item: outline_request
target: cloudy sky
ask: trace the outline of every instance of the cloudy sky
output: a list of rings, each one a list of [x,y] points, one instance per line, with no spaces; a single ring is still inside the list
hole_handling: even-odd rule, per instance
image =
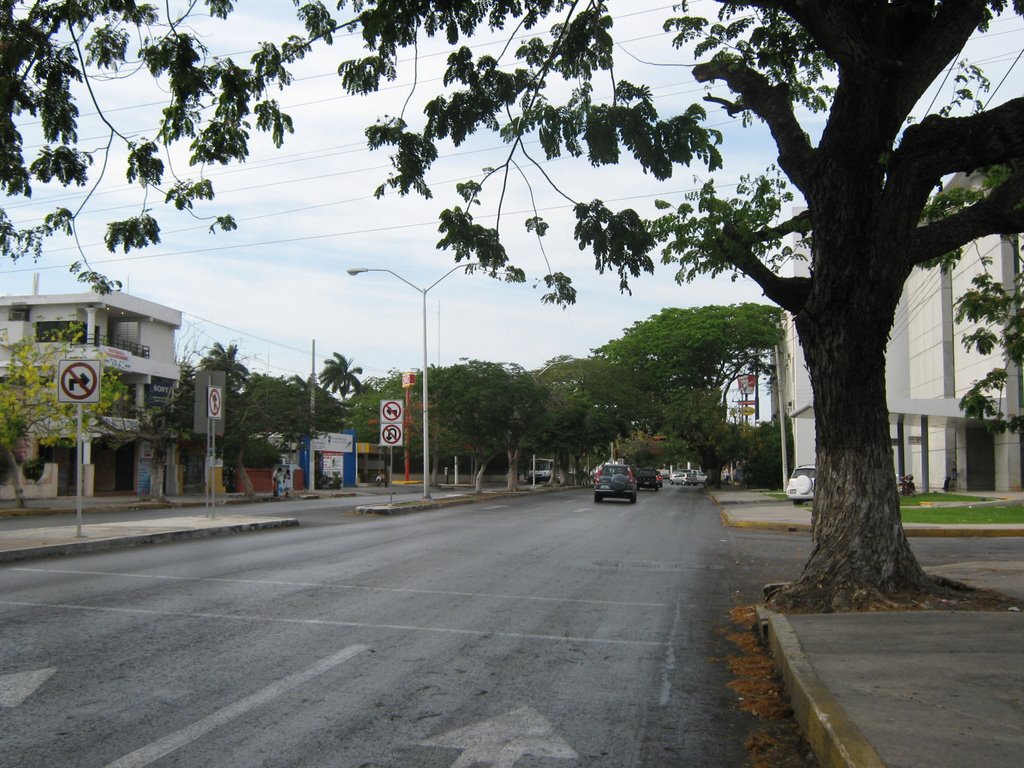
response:
[[[93,267],[122,282],[124,291],[183,311],[182,355],[216,342],[238,344],[251,369],[276,375],[308,374],[315,341],[317,370],[335,351],[353,359],[370,376],[422,365],[422,294],[385,272],[348,276],[348,268],[390,269],[421,289],[434,283],[455,265],[451,254],[436,250],[438,211],[458,203],[453,186],[505,161],[506,151],[497,136],[480,133],[460,148],[444,147],[428,178],[435,199],[372,195],[389,170],[387,154],[367,150],[362,130],[380,116],[403,113],[412,125],[420,125],[422,104],[438,92],[446,48],[436,41],[421,45],[416,73],[411,58],[404,62],[397,82],[368,97],[346,97],[335,72],[339,61],[362,54],[359,39],[341,34],[333,46],[293,67],[297,83],[277,97],[297,127],[279,151],[259,137],[246,164],[206,169],[218,196],[200,214],[232,213],[240,224],[237,232],[208,234],[209,224],[165,209],[153,195],[148,202],[124,183],[115,152],[108,174],[92,194],[38,186],[31,202],[6,201],[9,215],[22,224],[58,204],[83,208],[79,241]],[[676,203],[709,178],[726,191],[744,174],[761,171],[776,158],[763,128],[744,128],[710,104],[708,123],[723,132],[726,168],[710,176],[702,166],[678,169],[672,179],[660,183],[631,164],[593,169],[584,161],[559,159],[541,164],[560,192],[544,182],[541,172],[519,158],[522,175],[510,176],[502,210],[501,231],[511,258],[529,274],[527,284],[513,285],[456,270],[427,293],[428,359],[446,366],[464,358],[513,362],[535,370],[557,355],[582,356],[664,307],[763,301],[753,283],[724,277],[679,286],[669,265],[634,281],[632,295],[619,293],[617,276],[596,274],[593,257],[576,246],[569,202],[596,199],[653,216],[656,198]],[[700,100],[705,89],[690,77],[691,57],[671,47],[671,36],[660,29],[672,5],[648,0],[612,3],[619,45],[616,77],[650,85],[661,115],[669,116]],[[211,53],[246,61],[257,40],[278,39],[293,28],[290,2],[242,1],[229,22],[195,21]],[[107,117],[124,135],[153,137],[154,115],[167,96],[143,74],[95,84]],[[1023,38],[1020,18],[998,21],[984,42],[968,47],[970,62],[981,65],[997,89],[992,104],[1020,95],[1024,65],[1014,66]],[[42,294],[80,291],[66,266],[80,257],[73,243],[54,240],[39,261],[0,264],[0,293],[30,294],[36,274]],[[106,221],[152,206],[162,225],[162,244],[140,252],[110,255],[101,243]],[[576,305],[563,309],[540,304],[542,289],[534,286],[549,269],[571,275],[580,294]],[[83,101],[80,134],[84,147],[105,145],[107,136],[92,107]],[[521,227],[535,205],[551,226],[542,248]],[[921,114],[949,99],[953,77],[934,86],[918,109]],[[488,33],[473,41],[475,51],[499,55],[506,38]],[[483,218],[497,213],[498,184],[490,183],[478,214]],[[189,175],[183,153],[173,155],[175,171]],[[596,96],[610,92],[610,82],[594,82]],[[694,11],[717,7],[710,1],[690,4]],[[543,159],[538,145],[527,145],[533,159]],[[816,123],[809,118],[804,125],[813,135]]]

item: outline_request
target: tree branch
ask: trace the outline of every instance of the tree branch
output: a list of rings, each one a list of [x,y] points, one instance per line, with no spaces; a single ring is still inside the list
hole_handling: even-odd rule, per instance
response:
[[[810,229],[811,219],[809,211],[805,211],[776,227],[770,228],[745,236],[728,224],[722,228],[721,236],[729,240],[735,246],[728,249],[731,263],[748,277],[755,281],[764,290],[764,295],[789,312],[796,314],[802,309],[811,289],[812,279],[803,277],[783,277],[774,272],[753,254],[753,246],[792,233],[807,233]]]
[[[982,167],[1005,163],[1024,156],[1024,98],[1016,98],[983,113],[964,118],[943,118],[930,115],[919,124],[907,128],[900,146],[894,154],[891,166],[896,173],[902,166],[925,184],[936,185],[941,177],[956,172],[970,173]]]
[[[1024,209],[1020,206],[1024,198],[1024,165],[1019,165],[1006,181],[993,189],[984,199],[960,212],[939,221],[919,228],[910,255],[910,263],[916,266],[955,250],[972,241],[987,234],[1014,234],[1024,231]]]
[[[788,86],[782,85],[774,86],[768,78],[735,60],[719,60],[696,65],[693,70],[694,77],[699,83],[722,79],[732,91],[740,95],[744,104],[767,123],[779,150],[779,165],[799,189],[806,194],[811,166],[814,160],[814,150],[794,114]]]

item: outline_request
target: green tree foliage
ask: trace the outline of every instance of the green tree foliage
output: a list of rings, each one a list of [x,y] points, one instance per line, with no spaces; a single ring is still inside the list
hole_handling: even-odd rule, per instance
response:
[[[245,433],[272,438],[279,444],[296,442],[311,431],[316,434],[342,431],[346,421],[346,406],[321,388],[315,387],[314,412],[310,413],[309,382],[297,377],[286,378],[261,374],[251,374],[246,384],[244,395],[242,428]]]
[[[504,452],[509,461],[509,487],[515,489],[517,460],[525,439],[543,413],[546,392],[533,376],[518,366],[473,360],[465,363],[432,370],[430,375],[431,433],[443,434],[450,443],[458,445],[473,458],[476,471],[476,488],[480,491],[483,476],[489,463]]]
[[[781,340],[780,310],[767,305],[746,303],[738,305],[689,308],[668,308],[644,321],[638,321],[621,335],[594,351],[622,370],[645,395],[637,401],[650,404],[650,421],[646,434],[664,433],[681,439],[689,448],[687,456],[695,456],[713,478],[724,463],[732,458],[733,428],[728,424],[725,397],[729,387],[741,372],[759,372],[768,368],[772,351]]]
[[[663,309],[659,314],[635,323],[620,338],[611,340],[596,351],[614,363],[624,366],[648,387],[668,392],[681,389],[725,391],[741,372],[764,370],[768,368],[772,350],[781,342],[781,313],[777,308],[761,304],[745,303],[737,305]]]
[[[250,373],[240,356],[240,350],[237,344],[229,344],[226,348],[219,342],[215,342],[200,361],[199,367],[206,370],[224,371],[225,375],[225,382],[228,395],[238,395],[243,389],[249,377]]]
[[[779,489],[784,487],[782,472],[782,448],[778,419],[753,426],[742,424],[736,425],[741,446],[735,458],[741,461],[744,485],[755,488]],[[787,455],[792,455],[792,443],[788,440]],[[792,428],[787,428],[787,437],[792,434]]]
[[[554,455],[561,478],[566,477],[571,463],[578,482],[588,481],[585,470],[609,456],[611,443],[634,429],[639,403],[645,402],[645,396],[626,372],[601,357],[590,357],[585,359],[559,358],[551,362],[534,375],[550,392],[545,416],[527,439],[527,448],[538,455]]]
[[[340,353],[335,352],[333,356],[326,361],[319,375],[319,382],[326,389],[344,399],[353,394],[358,394],[362,386],[358,377],[363,374],[363,368],[354,365],[354,360],[350,360]]]

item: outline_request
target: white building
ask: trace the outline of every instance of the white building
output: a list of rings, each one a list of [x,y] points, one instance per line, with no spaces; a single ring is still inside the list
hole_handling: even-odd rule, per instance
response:
[[[975,326],[956,322],[954,301],[970,287],[972,277],[986,269],[1012,291],[1020,266],[1020,237],[989,236],[970,243],[956,267],[948,274],[937,268],[915,270],[907,281],[896,315],[887,351],[887,392],[894,457],[894,473],[913,475],[918,491],[939,490],[955,468],[958,490],[1020,490],[1022,486],[1022,443],[1019,434],[991,434],[980,421],[965,417],[958,404],[971,385],[994,368],[1007,366],[1001,354],[986,356],[965,348],[962,341]],[[790,465],[815,464],[814,410],[809,378],[791,317],[787,318],[782,392],[793,426],[795,454]],[[1020,365],[1009,365],[1009,379],[1000,404],[1004,414],[1021,414],[1022,384]],[[808,275],[806,261],[796,263],[796,274]]]
[[[60,331],[80,332],[85,342],[72,348],[70,357],[86,359],[103,357],[104,365],[120,369],[121,380],[131,389],[137,405],[165,400],[179,376],[179,368],[175,360],[175,336],[182,323],[181,312],[119,291],[106,295],[90,293],[50,295],[0,296],[0,334],[12,342],[32,338],[42,343]],[[143,494],[148,492],[149,471],[147,446],[137,443],[115,449],[105,446],[101,440],[89,440],[83,452],[83,462],[87,465],[82,477],[86,495],[120,493]],[[55,466],[56,477],[49,478],[48,491],[38,491],[39,495],[76,494],[74,448],[37,448],[46,462]],[[9,351],[0,348],[0,376],[4,376],[9,360]],[[5,499],[14,492],[10,485],[0,487]],[[177,472],[168,472],[169,483],[176,482]]]

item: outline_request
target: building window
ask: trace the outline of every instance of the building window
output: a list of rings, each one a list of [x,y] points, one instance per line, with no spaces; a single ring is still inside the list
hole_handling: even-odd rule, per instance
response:
[[[81,342],[85,337],[85,328],[84,323],[77,321],[40,321],[35,324],[35,337],[38,342]]]

